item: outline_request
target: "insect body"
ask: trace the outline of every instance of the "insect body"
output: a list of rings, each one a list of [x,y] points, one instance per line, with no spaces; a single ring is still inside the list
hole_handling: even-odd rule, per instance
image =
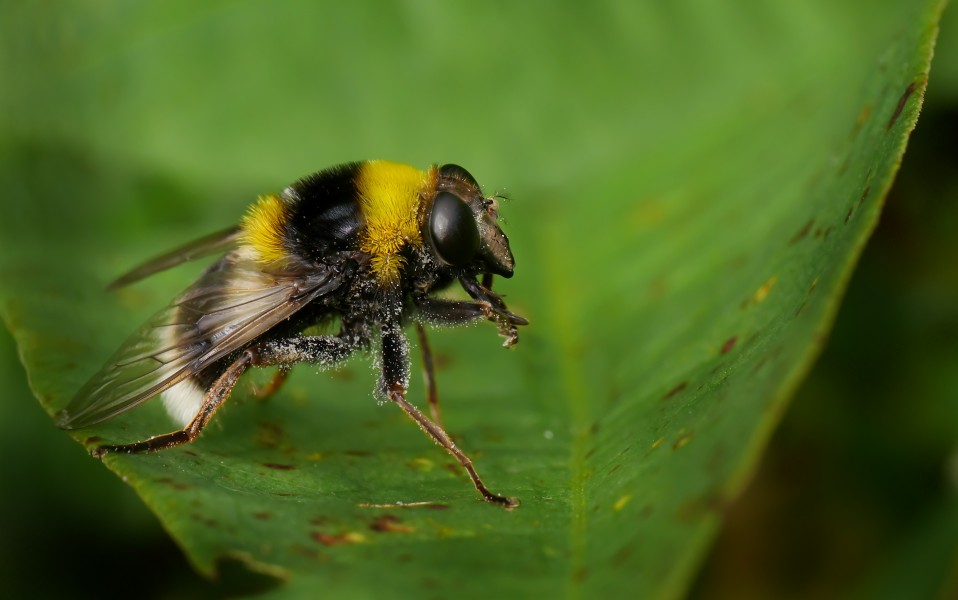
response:
[[[376,394],[396,404],[460,462],[485,500],[512,508],[518,501],[491,493],[483,484],[467,456],[451,441],[439,423],[430,355],[421,323],[456,324],[486,319],[495,323],[507,346],[517,343],[517,327],[529,322],[509,311],[499,295],[490,290],[492,274],[512,277],[514,262],[508,240],[497,224],[498,206],[495,197],[484,197],[474,178],[463,168],[452,164],[423,170],[382,160],[346,164],[308,176],[276,195],[263,196],[249,211],[240,226],[215,234],[156,259],[120,278],[113,286],[130,283],[198,255],[227,251],[198,280],[128,340],[58,416],[58,424],[65,429],[83,428],[112,417],[158,395],[182,429],[132,444],[100,446],[94,454],[150,452],[194,441],[249,367],[278,365],[282,373],[297,362],[333,365],[359,349],[379,352],[380,375]],[[423,347],[433,419],[428,418],[406,399],[409,376],[408,344],[402,327],[415,319]],[[473,301],[440,300],[430,294],[458,281]],[[341,327],[336,335],[303,335],[306,328],[338,318]]]

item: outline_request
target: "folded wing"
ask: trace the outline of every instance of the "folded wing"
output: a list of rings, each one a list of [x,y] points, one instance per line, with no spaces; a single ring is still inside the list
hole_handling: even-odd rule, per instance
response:
[[[140,404],[251,342],[316,299],[335,290],[343,283],[343,277],[335,267],[319,265],[307,274],[294,276],[264,272],[260,264],[244,256],[242,251],[234,251],[213,265],[188,289],[126,341],[100,372],[95,375],[57,417],[57,424],[64,429],[82,428],[100,422]]]

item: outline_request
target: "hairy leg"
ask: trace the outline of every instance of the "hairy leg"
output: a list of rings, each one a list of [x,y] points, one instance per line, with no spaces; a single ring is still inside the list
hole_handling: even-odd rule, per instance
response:
[[[336,336],[305,336],[267,341],[244,350],[211,385],[197,414],[185,428],[130,444],[99,446],[92,453],[99,458],[108,453],[142,453],[158,451],[193,442],[200,434],[215,412],[228,397],[243,373],[251,366],[279,365],[285,367],[302,361],[328,366],[345,359],[357,346],[346,341],[346,336]]]
[[[404,334],[398,324],[387,323],[382,326],[382,365],[383,371],[381,385],[387,398],[398,405],[423,431],[448,452],[461,464],[468,474],[477,490],[485,501],[510,509],[517,507],[519,503],[518,499],[501,496],[490,491],[482,481],[468,456],[460,450],[444,430],[428,418],[406,399],[409,364],[408,349]]]
[[[170,448],[183,444],[192,442],[196,439],[222,403],[229,395],[239,378],[253,362],[253,353],[249,349],[240,355],[213,384],[207,392],[203,403],[199,411],[192,421],[184,429],[153,437],[144,441],[123,445],[107,445],[101,446],[94,450],[94,456],[101,457],[108,453],[147,453]]]

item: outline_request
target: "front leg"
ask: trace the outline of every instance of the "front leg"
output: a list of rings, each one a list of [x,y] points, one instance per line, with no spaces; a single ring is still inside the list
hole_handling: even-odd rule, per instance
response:
[[[491,288],[479,283],[474,276],[464,273],[459,276],[459,280],[464,290],[479,303],[488,305],[487,319],[496,323],[500,335],[506,338],[503,346],[510,347],[518,342],[518,326],[529,325],[528,320],[509,311],[501,296],[491,290]],[[484,277],[484,283],[492,284],[491,278]]]
[[[474,277],[467,274],[460,274],[459,279],[460,283],[465,291],[473,298],[481,302],[488,303],[496,313],[514,325],[529,325],[528,320],[509,311],[501,296],[492,290],[491,288],[479,283]],[[491,278],[487,281],[491,286]],[[484,283],[486,279],[484,276]]]
[[[387,322],[382,325],[381,351],[382,363],[382,379],[380,383],[381,390],[388,400],[396,403],[425,433],[442,446],[464,467],[477,490],[485,501],[510,509],[517,507],[519,503],[517,499],[505,497],[492,493],[482,482],[469,457],[460,450],[442,428],[428,418],[405,398],[408,385],[409,369],[408,342],[398,323]]]
[[[496,323],[500,335],[507,339],[502,346],[509,347],[518,342],[518,335],[517,326],[529,324],[527,320],[509,311],[499,296],[487,290],[489,298],[483,297],[478,298],[476,302],[461,301],[432,298],[425,294],[420,294],[413,297],[414,301],[424,319],[434,324],[446,325],[469,324],[484,319]]]
[[[423,318],[430,323],[441,325],[456,325],[476,322],[488,317],[491,313],[491,305],[484,303],[432,298],[424,293],[413,296],[413,300]]]

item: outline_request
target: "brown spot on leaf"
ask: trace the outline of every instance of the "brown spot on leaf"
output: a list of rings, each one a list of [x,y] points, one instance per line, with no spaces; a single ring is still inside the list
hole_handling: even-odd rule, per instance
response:
[[[871,104],[865,104],[861,109],[856,119],[855,128],[856,132],[863,126],[868,119],[871,113],[872,109]]]
[[[671,398],[683,391],[687,386],[687,382],[684,381],[679,384],[673,388],[663,396],[663,399]]]
[[[753,375],[763,368],[767,361],[768,356],[763,356],[758,362],[753,369],[752,372]]]
[[[155,481],[162,484],[167,485],[176,490],[182,491],[185,490],[190,489],[190,486],[182,482],[177,481],[170,477],[161,477]]]
[[[201,523],[209,527],[214,528],[218,527],[218,521],[203,514],[199,513],[192,513],[190,516],[193,520]]]
[[[276,463],[263,463],[263,467],[264,466],[271,469],[280,470],[294,470],[296,467],[293,465],[284,464]]]
[[[90,445],[95,444],[103,440],[100,436],[92,436],[90,437],[85,439],[84,442],[85,445]]]
[[[399,517],[392,515],[381,515],[374,520],[370,527],[373,531],[382,532],[407,533],[415,531],[413,527],[401,524]]]
[[[352,369],[344,367],[331,371],[330,375],[332,379],[340,381],[350,381],[354,379],[355,375]]]
[[[793,236],[789,242],[789,245],[793,245],[797,243],[806,237],[814,224],[814,219],[811,219]]]
[[[315,548],[311,548],[306,546],[302,544],[295,544],[291,546],[292,552],[297,555],[300,556],[315,560],[321,559],[321,555]]]
[[[444,370],[448,368],[453,364],[454,360],[450,354],[442,352],[434,354],[434,366],[437,371]]]
[[[824,347],[828,340],[828,334],[820,332],[814,336],[813,342],[819,347]]]
[[[259,512],[253,513],[253,517],[259,520],[265,521],[271,519],[272,516],[270,512],[266,511]]]
[[[312,539],[326,546],[335,546],[345,544],[353,544],[365,541],[365,537],[361,534],[356,532],[343,532],[335,535],[322,532],[314,532],[310,535]]]
[[[721,354],[725,354],[732,350],[736,344],[737,340],[737,336],[733,336],[726,341],[723,345],[721,349]]]
[[[858,206],[861,206],[869,194],[870,192],[870,186],[866,186],[861,195],[859,201]]]
[[[668,281],[663,277],[659,276],[652,280],[649,285],[647,292],[651,299],[656,300],[663,298],[668,293]]]
[[[897,105],[886,126],[886,131],[891,129],[901,114],[908,100],[915,90],[916,82],[911,82],[906,88],[899,100]]]
[[[851,156],[846,155],[844,159],[841,163],[837,171],[836,170],[836,175],[840,176],[844,175],[847,171],[851,163]]]
[[[500,431],[490,429],[483,432],[483,439],[492,441],[496,442],[500,442],[505,439],[503,435]],[[452,436],[454,441],[456,441],[455,436]]]
[[[266,448],[276,448],[281,442],[284,436],[284,432],[282,426],[278,423],[267,421],[261,421],[258,424],[255,440],[257,444]]]
[[[184,450],[183,453],[189,456],[196,457],[198,457],[198,454],[195,452],[191,450]]]
[[[619,549],[612,557],[610,563],[614,566],[620,567],[624,565],[628,562],[632,555],[637,544],[626,544]]]

